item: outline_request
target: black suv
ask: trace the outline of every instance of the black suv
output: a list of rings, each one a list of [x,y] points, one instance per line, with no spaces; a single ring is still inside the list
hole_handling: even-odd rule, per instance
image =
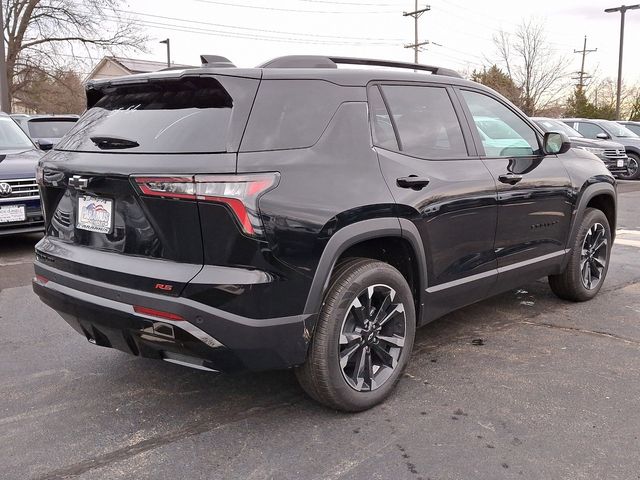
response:
[[[223,371],[294,368],[301,385],[312,397],[336,409],[359,411],[379,403],[391,392],[410,356],[416,328],[458,308],[548,275],[552,290],[562,298],[583,302],[597,295],[607,272],[616,219],[616,182],[603,163],[589,152],[572,149],[564,133],[543,133],[527,117],[495,92],[445,69],[412,64],[337,57],[298,56],[277,58],[255,69],[237,69],[222,57],[206,58],[203,68],[167,71],[88,83],[88,110],[69,133],[41,162],[38,172],[46,214],[46,236],[36,247],[34,291],[76,330],[94,344],[201,369]],[[366,68],[335,68],[346,63]]]

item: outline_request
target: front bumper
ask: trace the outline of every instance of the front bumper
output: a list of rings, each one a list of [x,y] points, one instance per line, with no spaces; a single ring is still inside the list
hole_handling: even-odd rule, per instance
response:
[[[173,298],[115,286],[84,278],[35,262],[36,277],[33,282],[33,289],[42,301],[54,309],[79,333],[95,344],[120,350],[138,356],[159,359],[203,369],[228,372],[243,370],[267,370],[288,368],[303,363],[306,357],[311,319],[309,315],[267,319],[252,319],[241,317],[182,298]],[[170,320],[135,312],[134,305],[176,314],[184,320]]]
[[[12,199],[0,199],[0,205],[24,205],[25,207],[26,218],[24,221],[7,223],[0,223],[0,236],[40,232],[44,232],[44,219],[39,200],[16,201]]]
[[[605,164],[609,171],[613,174],[624,174],[628,173],[628,168],[629,164],[628,157],[621,158],[617,158],[613,159],[602,155],[601,159]],[[620,167],[619,165],[620,160],[622,164]]]

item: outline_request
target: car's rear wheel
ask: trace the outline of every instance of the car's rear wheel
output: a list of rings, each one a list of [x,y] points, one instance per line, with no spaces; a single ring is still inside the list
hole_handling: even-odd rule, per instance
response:
[[[350,260],[338,267],[333,275],[317,324],[306,363],[296,369],[296,375],[302,387],[311,397],[328,406],[342,411],[361,411],[372,407],[381,402],[390,394],[401,375],[409,359],[413,345],[416,324],[413,297],[407,282],[400,272],[386,263],[367,259]]]
[[[621,174],[621,178],[629,180],[634,180],[640,178],[640,156],[634,153],[628,153],[629,163],[628,168],[628,172],[625,174]]]
[[[612,238],[608,219],[602,211],[588,207],[582,220],[572,247],[571,256],[565,271],[559,275],[549,276],[549,283],[553,292],[561,298],[573,301],[586,301],[596,296],[602,286],[608,270],[612,242]]]

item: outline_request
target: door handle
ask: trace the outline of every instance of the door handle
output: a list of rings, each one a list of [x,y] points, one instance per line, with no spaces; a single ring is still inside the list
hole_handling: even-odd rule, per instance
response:
[[[422,189],[428,185],[430,181],[427,177],[421,177],[414,175],[409,175],[411,176],[397,178],[396,183],[401,188],[409,188],[418,191]]]
[[[509,173],[510,174],[503,174],[498,177],[499,181],[506,184],[513,185],[517,184],[519,182],[523,179],[523,176],[521,175]]]

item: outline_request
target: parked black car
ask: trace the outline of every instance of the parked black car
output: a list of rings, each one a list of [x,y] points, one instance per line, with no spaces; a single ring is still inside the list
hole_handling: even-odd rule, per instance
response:
[[[636,135],[640,136],[640,122],[638,121],[619,121],[616,123],[618,123],[624,126],[629,130],[636,134]]]
[[[628,179],[636,179],[640,178],[640,137],[626,127],[615,122],[607,120],[585,119],[561,119],[561,121],[578,131],[585,137],[593,139],[611,140],[623,144],[629,159],[629,167],[627,175],[621,174],[622,177]]]
[[[35,146],[27,136],[7,114],[0,113],[0,236],[14,234],[39,232],[44,230],[44,219],[42,214],[38,188],[35,177],[37,163],[43,154]]]
[[[79,115],[37,115],[13,114],[12,117],[37,145],[43,150],[49,150],[55,146],[58,142],[74,125],[78,121]]]
[[[559,120],[543,117],[533,117],[531,118],[544,132],[564,132],[569,138],[573,147],[579,148],[594,154],[603,161],[609,170],[615,175],[628,176],[629,161],[623,145],[615,142],[589,139]]]
[[[312,397],[329,406],[348,411],[364,410],[382,401],[392,390],[410,356],[416,328],[453,310],[547,275],[554,293],[576,302],[593,298],[604,283],[616,224],[616,188],[613,176],[595,155],[571,148],[566,135],[545,133],[497,93],[444,68],[350,58],[293,56],[275,59],[255,69],[233,68],[225,58],[205,58],[206,66],[90,82],[87,86],[88,110],[60,144],[41,161],[39,177],[46,209],[47,235],[36,247],[34,291],[90,342],[130,353],[209,370],[294,368],[301,385]],[[338,64],[399,67],[395,69],[337,69]]]

